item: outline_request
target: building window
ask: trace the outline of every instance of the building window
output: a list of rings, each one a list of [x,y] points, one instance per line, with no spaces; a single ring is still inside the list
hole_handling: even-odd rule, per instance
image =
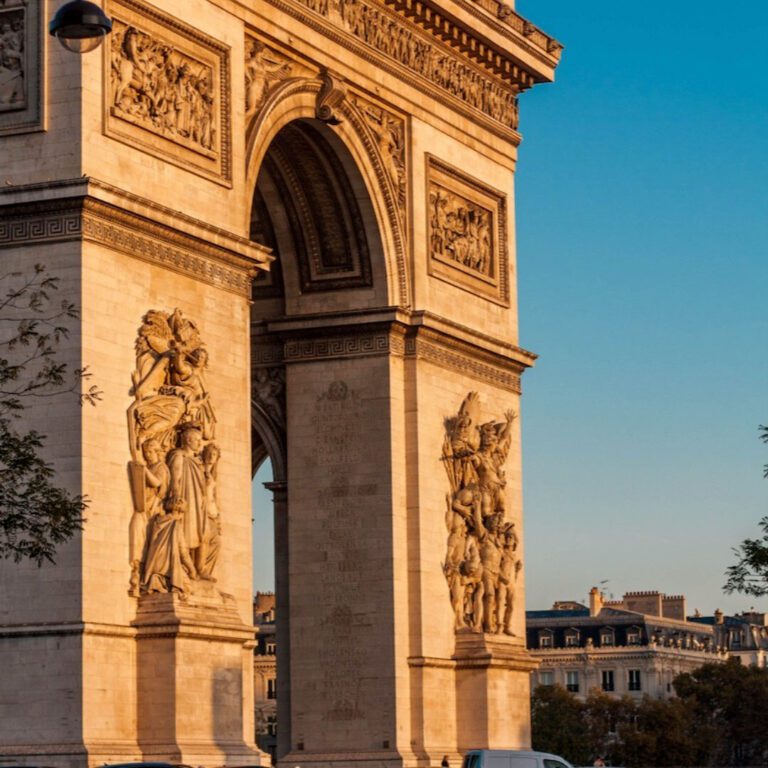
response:
[[[627,645],[639,645],[641,642],[641,630],[637,627],[632,627],[627,630]]]
[[[554,672],[550,670],[551,671],[542,671],[538,673],[539,685],[546,686],[550,686],[554,684]]]
[[[579,635],[579,631],[575,629],[568,629],[565,634],[565,643],[566,647],[578,647],[580,638]]]
[[[641,674],[640,670],[636,669],[629,669],[628,672],[628,691],[641,691]]]
[[[601,680],[602,690],[608,692],[612,692],[615,690],[614,675],[614,670],[602,670],[601,675]]]
[[[275,678],[271,678],[267,680],[267,699],[276,699],[276,682]]]
[[[273,642],[270,642],[266,643],[266,653],[272,655],[274,655],[276,650],[276,644]]]
[[[614,631],[611,629],[605,629],[601,630],[600,637],[600,642],[601,646],[615,646],[615,640]]]
[[[539,633],[539,648],[549,648],[553,647],[553,638],[551,630],[545,630]]]
[[[567,671],[566,674],[566,686],[567,690],[573,693],[579,693],[579,673],[576,671]]]

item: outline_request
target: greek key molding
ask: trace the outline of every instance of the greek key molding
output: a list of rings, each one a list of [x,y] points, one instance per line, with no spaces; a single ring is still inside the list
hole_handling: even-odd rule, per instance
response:
[[[282,344],[271,342],[261,342],[254,338],[251,344],[251,368],[262,367],[267,367],[284,362],[284,352]]]
[[[370,332],[361,334],[327,337],[312,339],[291,340],[285,343],[284,354],[286,362],[302,362],[324,359],[381,356],[391,354],[402,354],[404,350],[402,338],[389,332]]]
[[[87,240],[151,263],[156,264],[243,296],[250,296],[251,282],[258,269],[253,260],[164,225],[159,224],[101,201],[84,197],[0,207],[0,248],[70,241]]]
[[[493,363],[487,361],[489,354],[462,344],[450,346],[434,337],[428,338],[425,332],[407,338],[405,356],[421,359],[451,371],[463,373],[474,379],[521,395],[521,375],[523,368],[519,363],[508,361]]]
[[[78,239],[82,233],[82,218],[79,212],[68,210],[60,210],[47,212],[30,212],[29,216],[22,218],[14,218],[5,213],[0,219],[0,247],[7,247],[21,244],[53,242]]]

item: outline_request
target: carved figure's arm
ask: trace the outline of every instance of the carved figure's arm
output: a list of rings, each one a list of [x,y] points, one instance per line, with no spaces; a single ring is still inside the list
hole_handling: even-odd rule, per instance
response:
[[[182,480],[184,460],[184,454],[179,450],[175,450],[171,455],[168,461],[170,476],[170,489],[171,495],[177,498],[183,498],[182,487]]]

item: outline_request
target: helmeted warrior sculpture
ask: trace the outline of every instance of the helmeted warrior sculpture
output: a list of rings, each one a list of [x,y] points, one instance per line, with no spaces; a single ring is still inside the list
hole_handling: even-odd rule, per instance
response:
[[[455,616],[455,628],[495,634],[514,635],[512,624],[516,578],[522,564],[517,554],[518,540],[514,523],[506,519],[505,487],[506,483],[504,468],[511,444],[511,428],[516,415],[513,411],[507,411],[503,422],[480,423],[479,395],[471,391],[462,403],[457,415],[447,420],[442,459],[450,482],[450,492],[446,497],[447,554],[443,567]]]

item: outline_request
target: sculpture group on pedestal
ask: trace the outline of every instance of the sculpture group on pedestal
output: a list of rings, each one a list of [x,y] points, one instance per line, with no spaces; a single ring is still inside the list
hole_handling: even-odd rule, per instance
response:
[[[442,459],[450,482],[450,492],[446,497],[447,554],[443,567],[455,616],[455,628],[494,634],[503,633],[514,637],[513,621],[515,582],[522,563],[517,555],[518,539],[513,522],[506,520],[505,489],[506,482],[504,468],[511,444],[511,427],[516,415],[513,411],[507,411],[504,422],[479,423],[479,395],[471,391],[464,400],[457,415],[447,420]]]
[[[216,495],[217,467],[221,451],[214,441],[216,420],[205,381],[208,356],[195,324],[177,309],[171,314],[151,309],[144,317],[136,343],[136,368],[132,376],[134,401],[128,409],[128,425],[132,459],[128,467],[134,508],[130,524],[130,593],[134,596],[168,591],[189,594],[193,581],[201,579],[212,581],[219,550],[220,519]]]

